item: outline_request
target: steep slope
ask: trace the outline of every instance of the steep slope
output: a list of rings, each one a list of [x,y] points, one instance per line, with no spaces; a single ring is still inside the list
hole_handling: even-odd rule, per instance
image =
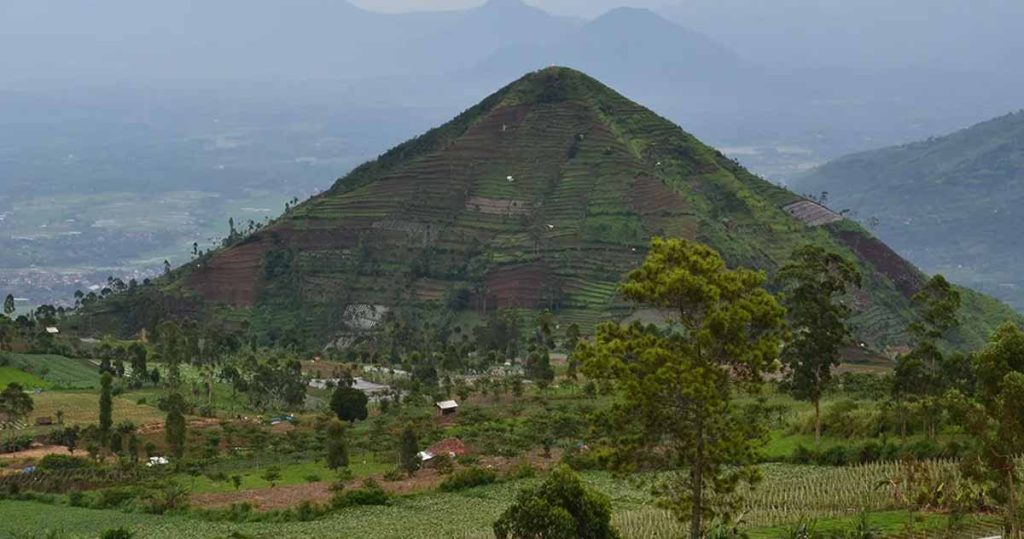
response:
[[[879,236],[926,270],[945,274],[961,284],[984,291],[1002,299],[1019,309],[1024,309],[1024,277],[1019,270],[1024,254],[1024,238],[1020,235],[1024,214],[1024,111],[1001,117],[940,138],[848,156],[827,164],[794,181],[794,188],[802,193],[826,191],[836,207],[849,208],[858,219],[874,226]]]
[[[713,245],[734,265],[754,266],[773,273],[797,245],[814,241],[858,260],[866,275],[866,288],[855,296],[857,333],[866,346],[879,352],[904,343],[909,299],[925,276],[864,230],[821,206],[756,177],[678,127],[576,70],[552,68],[526,75],[443,126],[399,146],[342,178],[328,191],[296,207],[263,230],[177,270],[156,286],[107,305],[105,312],[135,324],[145,324],[154,308],[178,309],[213,317],[249,320],[262,335],[300,335],[299,340],[323,342],[360,324],[372,307],[415,308],[464,316],[499,309],[552,309],[562,325],[575,321],[588,328],[599,320],[630,315],[615,291],[624,274],[640,262],[651,235],[681,236]],[[969,294],[968,324],[957,340],[976,345],[993,326],[981,313],[1009,316],[999,305]]]

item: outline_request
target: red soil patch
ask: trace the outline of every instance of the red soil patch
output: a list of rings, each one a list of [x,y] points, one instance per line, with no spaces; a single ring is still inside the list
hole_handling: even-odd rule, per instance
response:
[[[631,202],[635,211],[642,215],[665,213],[676,213],[687,209],[683,197],[660,179],[649,175],[641,175],[635,181],[631,195]]]
[[[454,438],[440,441],[430,446],[426,451],[437,456],[447,455],[462,456],[467,453],[467,449],[465,445],[461,440]]]
[[[216,253],[203,265],[190,275],[188,283],[190,287],[198,292],[206,301],[242,307],[249,307],[255,304],[257,284],[260,277],[264,255],[269,245],[265,240],[258,239]]]
[[[916,268],[879,240],[856,231],[838,231],[833,234],[844,244],[856,253],[859,258],[868,262],[893,282],[896,287],[905,297],[910,298],[923,286],[923,278],[921,274]]]
[[[486,304],[487,309],[498,308],[502,309],[513,308],[538,308],[543,306],[560,287],[560,282],[552,273],[549,267],[543,263],[527,264],[503,267],[492,270],[486,276],[487,299]],[[480,305],[480,298],[474,298],[474,303]]]

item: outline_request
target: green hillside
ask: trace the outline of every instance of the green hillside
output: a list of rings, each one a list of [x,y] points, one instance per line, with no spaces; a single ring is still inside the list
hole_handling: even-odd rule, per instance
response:
[[[116,328],[128,332],[150,324],[166,311],[241,324],[246,321],[254,335],[320,345],[370,325],[382,310],[411,309],[436,314],[439,324],[465,321],[495,309],[552,310],[560,323],[577,322],[586,328],[603,319],[630,315],[615,291],[625,272],[639,264],[651,235],[680,236],[711,244],[733,265],[753,266],[773,273],[797,245],[811,241],[855,258],[866,274],[865,289],[854,297],[856,334],[866,347],[880,353],[904,343],[909,301],[925,276],[860,227],[825,208],[760,179],[668,121],[579,72],[561,67],[528,74],[446,124],[395,148],[339,180],[330,190],[293,208],[269,226],[174,271],[152,285],[135,288],[90,308],[79,329],[94,333]],[[975,346],[1011,312],[999,304],[968,294],[964,328],[957,340]]]
[[[910,260],[929,271],[943,273],[957,282],[1000,298],[1020,310],[1024,308],[1024,275],[1019,270],[1024,244],[1021,227],[1024,222],[1024,118],[1024,111],[998,118],[940,138],[848,156],[827,164],[794,181],[797,192],[828,192],[832,207],[851,209],[855,218],[871,225],[879,236]]]

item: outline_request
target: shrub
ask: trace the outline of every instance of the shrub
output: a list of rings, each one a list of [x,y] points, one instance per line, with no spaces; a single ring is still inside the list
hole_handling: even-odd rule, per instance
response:
[[[821,454],[821,463],[826,465],[835,466],[843,466],[847,464],[849,459],[847,455],[851,453],[846,446],[841,445],[837,445],[828,448],[823,452]]]
[[[332,498],[332,506],[339,508],[358,506],[387,505],[389,498],[388,494],[373,479],[368,479],[363,482],[362,488],[356,490],[336,493]]]
[[[533,477],[536,475],[536,471],[532,465],[526,460],[520,460],[513,468],[509,470],[506,476],[509,480],[524,479]]]
[[[100,535],[100,539],[133,539],[135,533],[123,527],[104,530]]]
[[[100,490],[97,495],[92,504],[92,508],[97,509],[110,509],[120,507],[135,499],[138,495],[137,490],[130,488],[111,488]]]
[[[38,468],[42,470],[53,471],[75,470],[92,468],[94,465],[90,460],[80,457],[56,454],[51,454],[43,457],[38,464]]]
[[[390,481],[399,481],[405,479],[406,475],[405,472],[398,468],[394,468],[386,472],[383,476],[385,480]]]
[[[586,487],[575,473],[565,466],[560,466],[539,486],[521,491],[517,496],[514,504],[505,511],[494,525],[493,529],[496,539],[514,539],[534,537],[585,537],[591,539],[619,539],[619,535],[611,526],[611,504],[606,496]]]
[[[490,484],[496,482],[498,478],[494,471],[476,467],[462,469],[447,477],[440,483],[439,489],[444,492],[452,492]]]
[[[84,493],[79,491],[71,491],[68,495],[68,504],[73,507],[85,507],[87,503],[86,497]]]
[[[818,454],[814,449],[808,448],[802,445],[799,445],[794,449],[789,461],[795,464],[812,464],[817,462],[819,458]]]
[[[586,450],[582,450],[578,448],[571,448],[563,454],[562,462],[571,468],[578,471],[589,470],[604,470],[608,469],[611,462],[612,450],[608,448],[597,448]]]

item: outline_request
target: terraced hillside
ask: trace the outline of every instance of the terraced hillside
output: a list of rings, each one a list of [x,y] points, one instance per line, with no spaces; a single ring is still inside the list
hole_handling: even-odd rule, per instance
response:
[[[857,259],[867,275],[866,288],[856,296],[858,336],[869,348],[880,352],[903,343],[910,297],[925,276],[854,223],[755,176],[673,124],[577,71],[554,67],[524,76],[445,125],[395,148],[343,177],[328,191],[297,206],[259,232],[177,270],[153,285],[160,293],[138,292],[107,303],[96,312],[141,326],[148,318],[139,312],[158,304],[209,316],[250,321],[254,329],[279,334],[290,332],[321,343],[350,329],[366,306],[402,307],[482,313],[496,309],[552,309],[560,321],[576,321],[586,327],[601,319],[629,315],[615,290],[625,273],[640,262],[651,235],[680,236],[711,244],[734,265],[754,266],[773,273],[797,245],[814,241]],[[996,323],[1013,314],[999,303],[968,292],[962,341],[976,345]]]

